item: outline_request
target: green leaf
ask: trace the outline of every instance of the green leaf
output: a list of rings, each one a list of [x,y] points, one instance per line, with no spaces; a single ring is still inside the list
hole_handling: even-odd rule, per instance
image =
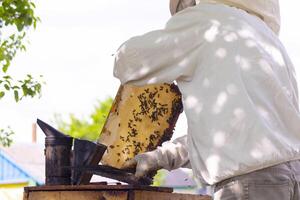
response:
[[[11,80],[12,79],[11,76],[3,76],[4,79],[10,79]]]
[[[0,99],[4,97],[5,93],[6,92],[1,91],[3,92],[0,92]]]
[[[5,89],[9,91],[10,89],[9,85],[7,84],[4,85]]]
[[[8,69],[10,63],[8,61],[7,64],[3,65],[2,69],[4,73],[6,73]]]
[[[20,101],[19,100],[19,94],[17,90],[15,90],[14,93],[14,97],[16,102]]]
[[[12,128],[8,127],[7,130],[3,129],[0,129],[0,145],[2,145],[4,147],[8,147],[10,146],[12,142],[12,138],[10,137],[15,133],[10,129]]]
[[[17,90],[15,89],[20,89],[20,87],[18,86],[13,86],[12,89]]]
[[[32,2],[30,2],[30,5],[34,8],[36,8],[35,4]]]

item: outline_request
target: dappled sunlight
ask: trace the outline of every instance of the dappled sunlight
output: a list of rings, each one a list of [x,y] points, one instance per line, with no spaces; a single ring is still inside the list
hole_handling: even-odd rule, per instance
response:
[[[203,83],[202,81],[202,86],[207,89],[208,88],[211,86],[210,80],[208,78],[204,78]]]
[[[215,154],[210,155],[206,160],[205,163],[207,167],[209,170],[210,174],[215,175],[217,175],[219,172],[219,167],[221,163],[221,159],[219,155]]]
[[[245,41],[245,45],[250,48],[258,47],[257,46],[257,45],[255,41],[251,39],[249,39]]]
[[[284,67],[285,65],[285,61],[283,57],[282,53],[279,48],[274,46],[274,45],[264,42],[265,43],[262,43],[264,50],[269,54],[271,59],[276,62],[279,66]]]
[[[246,117],[246,113],[245,113],[244,109],[240,108],[234,108],[233,113],[233,115],[229,122],[230,127],[234,130],[234,129],[239,128],[239,130],[242,123],[243,125],[243,121],[244,123]]]
[[[225,48],[220,48],[216,50],[216,55],[218,58],[222,58],[221,59],[226,57],[227,53],[227,52]]]
[[[190,59],[186,58],[184,59],[178,63],[178,67],[185,67],[189,65],[190,63]]]
[[[237,40],[238,40],[238,36],[235,32],[231,32],[229,33],[224,36],[224,40],[227,42],[233,42]]]
[[[196,98],[198,97],[192,96],[188,96],[185,100],[185,106],[186,106],[185,108],[189,110],[194,110],[194,112],[197,112],[195,113],[200,114],[201,110],[202,112],[203,104]]]
[[[238,92],[238,87],[237,86],[233,84],[229,84],[228,86],[227,84],[226,90],[228,93],[228,94],[232,95],[236,95]]]
[[[257,147],[258,146],[262,149],[263,149],[265,154],[268,155],[269,155],[275,152],[279,151],[277,147],[275,146],[274,142],[270,140],[267,138],[261,138],[261,142],[258,142],[258,143]],[[274,130],[274,135],[276,132],[276,130]]]
[[[248,25],[247,27],[242,27],[242,29],[238,30],[237,33],[239,36],[240,37],[244,39],[248,39],[251,38],[255,39],[255,37],[254,32],[256,31],[251,31],[251,29]]]
[[[251,64],[248,58],[240,56],[236,56],[236,62],[239,63],[241,69],[245,71],[247,71],[251,69]]]
[[[223,147],[226,143],[226,133],[223,132],[223,131],[220,131],[216,132],[213,136],[213,142],[215,147],[218,148]]]
[[[160,37],[153,43],[158,44],[164,41],[164,40],[166,40],[161,37]]]
[[[266,138],[261,138],[261,139],[257,141],[256,145],[251,151],[251,156],[256,159],[262,159],[264,156],[269,155],[273,153],[278,151],[277,147],[268,139]]]
[[[141,68],[141,70],[139,72],[141,76],[147,74],[150,70],[150,68],[148,67],[145,67]]]
[[[204,38],[205,38],[207,42],[213,42],[217,39],[216,38],[220,31],[219,30],[220,25],[221,25],[219,21],[215,20],[211,20],[212,25],[211,26],[208,30],[206,30],[204,34]]]
[[[257,149],[253,149],[250,153],[253,158],[258,159],[262,159],[264,154],[265,153]]]
[[[219,114],[222,110],[222,109],[225,105],[225,104],[227,101],[228,100],[228,96],[226,92],[221,92],[218,96],[216,101],[214,105],[213,106],[213,110],[211,111],[215,114]]]
[[[234,116],[234,119],[238,120],[236,121],[241,121],[245,119],[246,115],[245,111],[241,108],[235,108],[233,112]]]
[[[263,73],[264,72],[266,75],[271,76],[274,74],[273,68],[272,70],[272,67],[269,62],[268,62],[264,59],[259,59],[258,63]]]
[[[157,82],[157,78],[155,77],[152,78],[151,77],[147,83],[148,84],[155,84]]]

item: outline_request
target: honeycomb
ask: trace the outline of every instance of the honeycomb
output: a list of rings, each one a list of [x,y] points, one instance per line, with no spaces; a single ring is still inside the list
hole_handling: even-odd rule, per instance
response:
[[[164,141],[169,140],[172,136],[175,125],[178,118],[183,109],[180,91],[175,84],[156,84],[139,87],[128,85],[120,86],[109,115],[99,138],[98,142],[107,146],[107,151],[102,158],[101,163],[107,165],[121,169],[124,163],[130,159],[134,158],[137,154],[153,150],[163,143]]]

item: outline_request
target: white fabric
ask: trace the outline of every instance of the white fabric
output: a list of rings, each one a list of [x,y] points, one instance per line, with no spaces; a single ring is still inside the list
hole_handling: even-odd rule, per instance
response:
[[[152,151],[150,152],[142,153],[135,156],[133,160],[130,160],[125,163],[125,170],[127,165],[131,167],[136,167],[135,174],[136,177],[142,177],[146,175],[150,172],[156,171],[164,167],[158,164],[160,163],[158,161],[163,157],[159,157],[162,155],[157,151]]]
[[[254,14],[258,16],[277,34],[279,33],[280,27],[280,16],[279,1],[277,0],[170,0],[170,11],[172,15],[179,11],[183,10],[185,8],[192,6],[196,3],[221,3],[223,4],[232,6],[245,10],[250,13]]]
[[[191,168],[189,160],[187,148],[186,149],[187,143],[187,138],[186,136],[178,138],[172,142],[167,142],[163,144],[163,147],[159,147],[155,150],[150,152],[143,153],[135,156],[134,161],[131,160],[125,164],[129,166],[136,165],[136,172],[135,174],[138,178],[148,174],[148,172],[154,171],[163,168],[169,170],[176,169],[182,167]]]
[[[275,33],[268,28],[264,22],[257,17],[249,14],[243,10],[221,4],[201,3],[193,7],[188,8],[178,13],[171,18],[164,29],[155,31],[130,39],[121,46],[116,55],[114,70],[114,75],[120,79],[122,84],[130,84],[141,85],[176,81],[183,95],[184,107],[188,123],[187,145],[181,145],[176,151],[188,152],[194,175],[200,180],[204,179],[206,183],[213,184],[228,178],[291,160],[300,158],[300,119],[298,107],[298,96],[294,68],[284,48]],[[183,165],[187,161],[182,158],[183,153],[175,153],[171,146],[158,150],[162,161],[166,161],[168,166],[171,160],[180,161],[171,168]]]

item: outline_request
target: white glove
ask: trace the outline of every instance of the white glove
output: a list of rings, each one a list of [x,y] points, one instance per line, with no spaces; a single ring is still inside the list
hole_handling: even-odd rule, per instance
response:
[[[176,168],[185,167],[190,168],[189,157],[188,159],[187,142],[187,135],[177,139],[172,142],[165,142],[162,146],[155,150],[150,152],[144,153],[138,155],[133,159],[125,163],[124,167],[122,168],[127,169],[135,167],[136,169],[136,177],[141,177],[147,175],[149,172],[156,171],[163,168],[169,170],[178,169]]]
[[[135,158],[125,163],[123,167],[125,169],[134,168],[135,166],[135,176],[139,178],[140,178],[150,173],[148,172],[153,172],[163,168],[163,166],[160,166],[158,160],[159,162],[158,155],[160,153],[155,150],[150,152],[140,154],[134,157]]]

